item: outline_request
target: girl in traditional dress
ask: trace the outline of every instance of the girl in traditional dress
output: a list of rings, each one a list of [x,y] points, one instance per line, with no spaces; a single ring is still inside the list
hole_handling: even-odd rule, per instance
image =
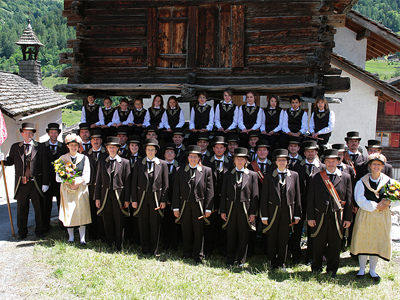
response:
[[[280,108],[278,96],[272,94],[268,100],[268,104],[264,111],[263,119],[262,124],[260,128],[262,138],[267,140],[271,148],[272,153],[275,149],[277,144],[280,139],[281,132],[282,128],[281,119],[282,108]]]
[[[182,109],[181,109],[175,96],[170,96],[167,103],[167,108],[164,112],[162,118],[162,124],[159,128],[164,128],[164,138],[166,143],[171,143],[172,141],[173,132],[176,130],[181,130],[185,124],[184,113]]]
[[[75,177],[72,183],[66,182],[61,184],[60,196],[60,204],[59,219],[67,229],[69,236],[68,242],[74,242],[74,227],[79,226],[80,242],[82,245],[86,245],[85,236],[85,225],[92,223],[90,211],[89,196],[88,184],[90,181],[90,165],[89,160],[85,155],[78,153],[79,146],[82,142],[81,138],[75,134],[70,134],[66,136],[65,141],[70,152],[60,157],[60,158],[64,163],[71,162],[76,166],[76,171],[80,172],[78,177]],[[58,172],[56,174],[56,182],[63,182],[63,180]]]
[[[387,261],[391,259],[391,239],[390,235],[391,227],[390,201],[385,199],[385,191],[384,187],[387,183],[391,184],[394,182],[391,178],[381,172],[386,162],[386,158],[382,154],[376,153],[368,156],[368,162],[371,172],[362,177],[357,183],[355,187],[354,196],[355,200],[359,207],[356,215],[350,251],[353,255],[358,255],[360,268],[356,278],[362,279],[364,277],[366,264],[369,256],[370,268],[369,274],[375,281],[380,282],[380,276],[375,272],[379,257]],[[397,200],[396,204],[400,203]]]
[[[242,105],[239,109],[238,120],[238,127],[240,130],[239,137],[241,147],[249,148],[249,132],[252,131],[259,130],[261,126],[263,118],[262,113],[263,115],[263,110],[256,104],[257,100],[257,94],[253,91],[248,91],[246,95],[246,104]]]
[[[327,144],[333,130],[335,123],[335,115],[333,111],[329,109],[328,103],[326,99],[323,95],[319,95],[316,99],[314,106],[314,111],[311,116],[310,123],[310,133],[312,134],[312,138],[317,139],[318,145]]]

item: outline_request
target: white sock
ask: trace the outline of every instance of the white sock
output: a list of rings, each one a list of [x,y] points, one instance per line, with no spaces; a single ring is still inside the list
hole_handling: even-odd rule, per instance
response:
[[[370,265],[370,269],[369,274],[373,277],[377,277],[378,275],[376,273],[376,268],[378,261],[378,256],[371,256],[369,257]]]
[[[69,239],[68,240],[69,242],[73,242],[74,240],[74,228],[67,228],[67,231],[69,235]]]
[[[86,226],[81,226],[79,227],[80,241],[81,243],[85,243],[85,230]]]
[[[364,275],[365,273],[365,269],[368,257],[367,255],[359,255],[358,257],[359,261],[360,269],[357,275]]]

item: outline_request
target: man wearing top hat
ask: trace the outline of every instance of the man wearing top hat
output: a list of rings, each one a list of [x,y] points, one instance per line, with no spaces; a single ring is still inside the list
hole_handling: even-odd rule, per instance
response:
[[[146,134],[145,138],[148,139],[158,139],[158,133],[157,135],[158,129],[156,125],[151,125],[146,128]],[[163,160],[164,158],[164,149],[162,145],[159,145],[159,149],[156,154],[156,157]],[[142,156],[145,156],[144,152],[143,154],[142,152]],[[145,150],[143,149],[142,149],[143,151]]]
[[[350,175],[352,182],[352,183],[353,190],[356,182],[356,175],[354,169],[350,166],[344,162],[344,158],[346,150],[344,144],[332,144],[332,149],[334,149],[338,150],[338,155],[339,159],[337,167],[340,171],[347,173]]]
[[[183,257],[188,258],[193,257],[197,263],[202,263],[204,256],[203,250],[204,248],[204,225],[209,223],[208,217],[210,217],[213,204],[212,199],[214,192],[212,177],[212,172],[210,168],[201,165],[201,150],[200,146],[194,145],[190,145],[187,150],[188,162],[186,166],[179,169],[175,177],[173,193],[172,206],[176,219],[176,223],[181,223],[183,242]]]
[[[92,223],[88,225],[88,231],[90,239],[95,240],[100,237],[104,236],[104,227],[103,222],[101,217],[97,216],[97,209],[95,203],[95,192],[96,178],[98,171],[99,161],[106,159],[108,155],[105,148],[102,145],[102,135],[103,131],[98,128],[90,130],[90,134],[91,138],[90,139],[92,147],[87,151],[81,152],[88,157],[90,165],[90,181],[88,185],[89,191],[89,198],[90,208]]]
[[[298,224],[294,225],[294,231],[290,238],[289,247],[293,257],[293,261],[295,264],[299,263],[301,256],[301,249],[300,245],[303,228],[303,224],[306,219],[308,187],[311,177],[325,169],[325,165],[320,162],[317,156],[318,150],[319,148],[316,141],[308,140],[303,143],[305,159],[300,162],[294,170],[299,174],[300,183],[302,214],[301,220]],[[312,239],[310,236],[310,230],[307,230],[307,261],[310,265],[313,256],[312,251]]]
[[[46,131],[50,139],[44,143],[45,147],[45,152],[47,156],[50,163],[45,169],[50,171],[49,180],[49,189],[45,194],[44,192],[45,199],[43,207],[43,220],[44,232],[50,231],[50,223],[53,197],[56,196],[57,206],[59,209],[60,201],[60,184],[56,180],[56,174],[52,163],[62,155],[68,153],[68,147],[63,143],[58,141],[58,137],[61,132],[61,130],[58,123],[49,123],[47,126]]]
[[[166,206],[168,194],[168,167],[166,162],[156,157],[157,153],[160,149],[157,139],[147,139],[143,145],[146,155],[142,160],[135,164],[132,176],[131,193],[131,197],[132,207],[137,210],[133,213],[138,219],[141,244],[143,254],[157,255],[159,238],[161,219],[164,215],[163,210]]]
[[[375,153],[381,154],[382,152],[382,144],[380,141],[376,140],[368,140],[368,144],[365,146],[369,155]],[[369,165],[366,160],[361,166],[360,164],[357,170],[357,181],[362,178],[365,174],[370,173],[371,171],[369,167]],[[382,173],[383,173],[391,178],[393,177],[392,170],[392,165],[385,163],[384,168],[383,166]]]
[[[334,279],[339,266],[340,253],[344,229],[350,226],[352,218],[352,185],[350,175],[337,169],[337,165],[339,161],[338,152],[336,149],[329,149],[324,151],[326,169],[313,176],[309,183],[309,187],[307,205],[307,213],[308,225],[312,228],[311,230],[313,241],[313,254],[312,271],[317,272],[322,272],[323,256],[326,255],[327,261],[327,266],[326,271],[331,273]],[[335,188],[330,187],[328,191],[326,180]]]
[[[201,161],[204,164],[207,160],[211,159],[211,154],[209,150],[208,151],[209,141],[209,133],[207,132],[198,132],[197,135],[197,146],[200,146],[201,150],[201,156],[202,154]]]
[[[295,170],[297,164],[299,164],[303,159],[301,155],[299,153],[301,145],[301,138],[293,136],[288,139],[289,164],[289,169],[291,170]]]
[[[233,133],[229,133],[226,135],[227,149],[228,149],[227,154],[229,161],[233,161],[234,149],[236,149],[239,145],[239,138],[238,134]]]
[[[15,192],[14,197],[17,201],[17,222],[19,238],[25,239],[28,233],[27,225],[29,209],[29,198],[34,206],[36,227],[35,232],[39,238],[43,237],[43,221],[42,208],[44,204],[44,194],[49,188],[49,178],[51,173],[46,170],[50,164],[49,158],[45,153],[45,145],[39,143],[33,139],[34,134],[36,130],[33,123],[22,123],[20,130],[23,141],[16,143],[12,145],[8,155],[3,165],[10,166],[14,165],[15,171]]]
[[[184,139],[184,135],[183,131],[177,129],[173,132],[172,136],[172,140],[175,146],[177,151],[175,159],[176,160],[181,163],[185,163],[186,157],[186,152],[185,154],[186,149],[185,145],[183,143]]]
[[[102,216],[108,245],[111,248],[114,244],[118,252],[122,249],[122,238],[125,218],[128,214],[127,209],[129,205],[130,191],[129,187],[130,171],[130,165],[128,160],[120,157],[118,153],[120,142],[117,137],[107,137],[106,147],[109,154],[105,159],[99,161],[98,170],[96,178],[95,197],[95,204],[98,209],[97,214]]]
[[[78,134],[81,138],[82,139],[82,143],[80,147],[79,148],[79,153],[84,153],[82,152],[87,151],[91,148],[90,137],[90,127],[88,123],[83,123],[79,124]]]
[[[249,160],[250,162],[256,159],[257,158],[256,149],[256,145],[260,138],[260,132],[256,130],[253,130],[248,133],[249,141]]]
[[[212,211],[219,210],[222,184],[222,179],[230,170],[233,166],[232,164],[225,155],[227,143],[226,144],[224,136],[215,136],[213,142],[213,150],[214,154],[210,159],[204,160],[204,165],[211,168],[213,176],[213,180],[214,190]],[[216,212],[209,217],[210,225],[205,227],[205,241],[204,252],[206,257],[212,254],[216,245],[221,254],[226,253],[226,231],[222,229],[222,221],[218,213]]]
[[[349,160],[346,157],[350,158],[357,172],[358,166],[362,165],[366,160],[367,160],[365,155],[362,154],[359,150],[360,142],[361,138],[359,136],[359,132],[355,131],[349,131],[351,132],[347,132],[347,134],[345,138],[346,144],[348,148],[347,154],[345,154],[345,161]]]
[[[129,152],[129,145],[127,144],[128,138],[128,129],[124,127],[118,127],[116,131],[116,136],[119,140],[120,141],[119,156],[123,157],[121,158],[126,158],[126,157]]]
[[[255,216],[259,208],[258,179],[256,173],[247,169],[248,157],[248,149],[241,147],[237,147],[234,153],[234,167],[223,179],[220,207],[221,217],[225,222],[223,226],[227,231],[227,265],[233,265],[236,261],[239,265],[243,266],[246,260],[248,247],[249,236],[251,230],[255,231]]]

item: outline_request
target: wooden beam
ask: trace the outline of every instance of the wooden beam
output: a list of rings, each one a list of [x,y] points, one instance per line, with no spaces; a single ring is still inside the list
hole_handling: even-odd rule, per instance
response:
[[[322,0],[319,7],[319,12],[324,13],[325,13],[333,9],[333,5],[332,0]]]
[[[244,40],[245,12],[244,5],[232,5],[232,21],[231,19],[232,26],[232,67],[235,68],[240,67],[244,67],[244,48],[245,38]]]
[[[157,59],[157,41],[158,37],[157,30],[158,29],[157,22],[157,8],[149,8],[148,11],[148,18],[147,16],[148,24],[147,32],[148,38],[148,66],[149,68],[156,67]]]
[[[369,29],[364,29],[364,30],[358,33],[357,32],[356,40],[359,41],[364,39],[370,36],[371,32]]]
[[[191,6],[189,7],[188,18],[188,47],[187,52],[188,50],[187,61],[187,67],[190,68],[195,68],[197,65],[197,48],[198,26],[198,8],[195,6]]]

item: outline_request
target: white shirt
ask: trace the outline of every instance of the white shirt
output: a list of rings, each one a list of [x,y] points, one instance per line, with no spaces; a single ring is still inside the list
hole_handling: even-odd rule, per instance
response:
[[[113,115],[112,122],[111,121],[108,125],[109,127],[114,124],[118,124],[121,123],[118,111],[118,109],[116,109]],[[133,115],[131,110],[126,121],[122,122],[122,125],[128,125],[129,123],[133,123]]]
[[[167,110],[165,110],[162,117],[160,125],[160,128],[170,129],[171,128],[169,124],[168,119]],[[183,110],[181,108],[179,116],[179,121],[177,125],[176,124],[176,128],[181,128],[183,127],[185,123],[184,114]]]
[[[282,114],[282,120],[281,122],[282,126],[282,130],[286,133],[287,133],[291,132],[289,128],[288,119],[288,114],[286,110],[284,110]],[[306,112],[303,112],[302,121],[300,132],[301,134],[305,134],[308,130],[308,117]],[[290,109],[291,111],[295,111],[291,108]]]
[[[99,110],[98,115],[99,121],[95,123],[98,126],[104,125],[104,116],[101,107],[99,107]],[[81,119],[80,123],[87,123],[86,121],[86,117],[85,106],[83,106],[82,109]],[[96,104],[90,105],[89,103],[89,106],[93,106]]]
[[[206,124],[206,128],[208,131],[212,131],[214,124],[213,119],[214,121],[214,111],[211,107],[209,115],[209,121],[207,125]],[[190,130],[195,129],[195,107],[194,107],[192,108],[191,109],[189,125],[189,128]],[[204,105],[200,105],[199,103],[199,106],[206,106]]]
[[[263,116],[262,118],[263,113],[264,113],[262,109],[260,108],[257,115],[256,121],[252,128],[249,129],[252,130],[256,130],[260,128],[262,124],[262,122]],[[242,105],[238,111],[239,111],[238,122],[238,126],[240,130],[242,130],[246,129],[246,126],[244,125],[243,114],[243,110],[245,105]],[[250,105],[246,104],[247,107],[251,107],[250,106],[254,107],[255,110],[256,108],[255,103],[254,105]]]
[[[332,132],[335,124],[335,115],[333,111],[331,109],[329,112],[329,119],[328,126],[324,128],[323,128],[316,133],[320,134],[326,134]],[[311,116],[310,123],[310,132],[313,133],[315,132],[314,113],[314,111]],[[322,112],[324,111],[320,111],[318,112]]]
[[[214,123],[217,129],[221,128],[222,127],[220,117],[220,107],[221,105],[230,104],[233,102],[231,100],[229,103],[223,102],[216,106],[215,114],[214,117],[215,121]],[[236,105],[234,112],[234,114],[233,119],[231,125],[226,129],[231,130],[236,129],[238,122],[239,114],[239,110],[237,106]]]

